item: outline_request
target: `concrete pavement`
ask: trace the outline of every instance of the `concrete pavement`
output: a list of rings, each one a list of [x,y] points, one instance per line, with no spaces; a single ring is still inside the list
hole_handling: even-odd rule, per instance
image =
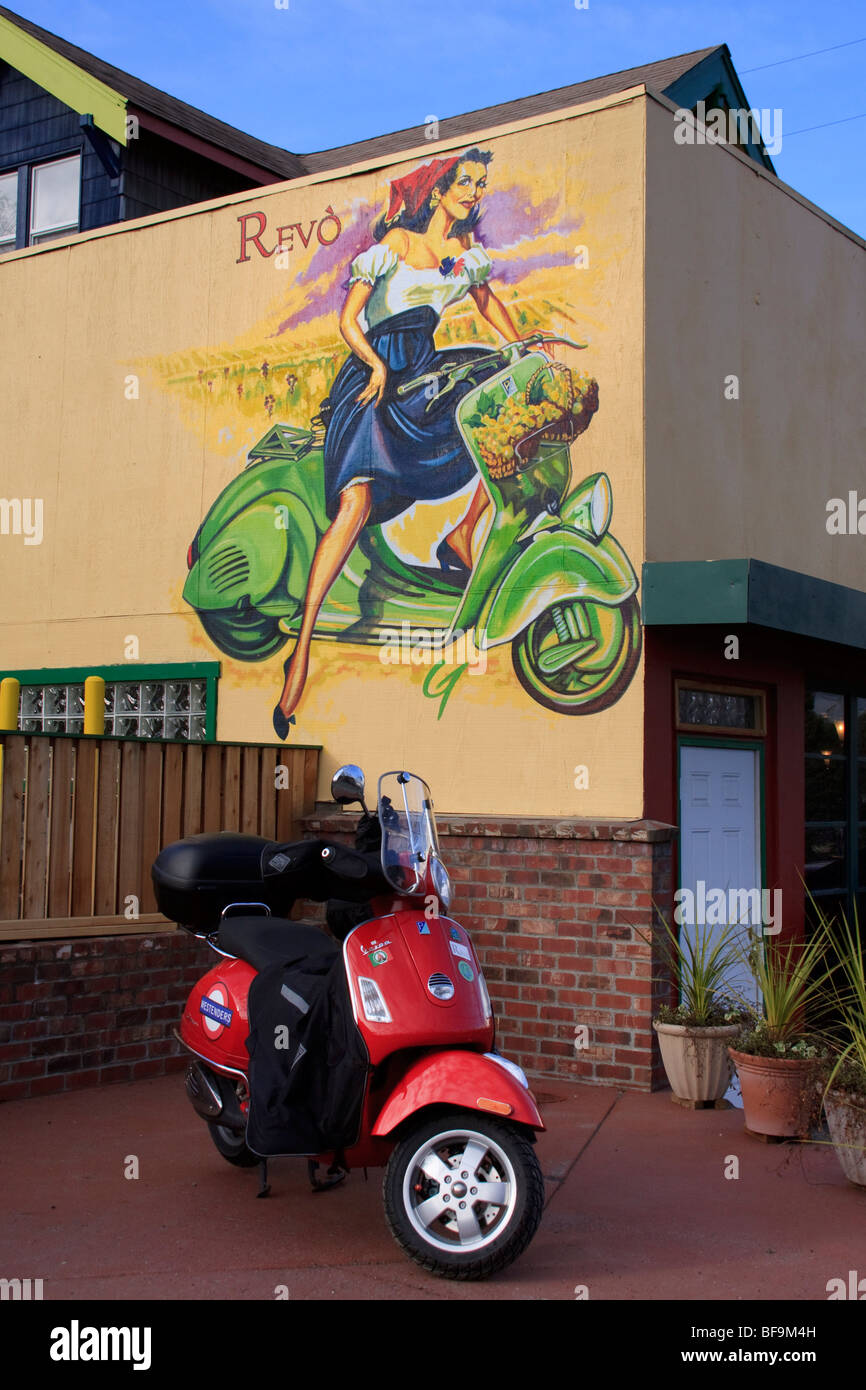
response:
[[[433,1278],[413,1265],[392,1241],[384,1221],[380,1171],[353,1172],[342,1188],[312,1196],[303,1160],[272,1160],[270,1198],[257,1201],[258,1172],[232,1168],[221,1159],[185,1097],[182,1074],[0,1105],[0,1169],[3,1175],[4,1214],[0,1236],[0,1277],[43,1278],[45,1300],[273,1299],[276,1285],[286,1285],[290,1299],[572,1300],[584,1291],[591,1300],[827,1300],[827,1281],[866,1271],[866,1193],[846,1183],[832,1148],[818,1144],[766,1146],[745,1134],[740,1110],[689,1112],[671,1103],[669,1093],[643,1094],[536,1079],[533,1083],[549,1128],[537,1146],[549,1193],[544,1217],[534,1242],[516,1264],[492,1280],[471,1285]]]

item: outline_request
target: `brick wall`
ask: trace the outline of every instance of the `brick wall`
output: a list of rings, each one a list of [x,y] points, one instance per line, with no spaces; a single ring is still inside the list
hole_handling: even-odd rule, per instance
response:
[[[452,914],[470,931],[485,973],[498,1022],[497,1047],[531,1073],[646,1090],[665,1082],[650,1021],[659,999],[669,994],[651,978],[660,972],[636,929],[649,927],[653,903],[671,902],[671,828],[654,823],[439,818],[441,849],[455,888]],[[184,1056],[174,1036],[189,989],[216,959],[205,944],[178,930],[160,933],[25,943],[0,946],[0,1100],[157,1075],[184,1066]],[[307,832],[350,840],[354,818],[333,816],[306,821]]]
[[[182,1050],[170,1030],[179,1026],[183,1004],[192,985],[216,959],[208,947],[183,931],[33,942],[0,946],[0,1100],[16,1099],[116,1081],[128,1081],[162,1074],[185,1065]]]
[[[658,980],[662,967],[636,929],[649,929],[654,902],[664,909],[671,901],[671,827],[657,823],[454,818],[437,816],[441,852],[454,886],[451,914],[470,931],[486,977],[497,1020],[497,1047],[531,1073],[647,1090],[666,1083],[651,1022],[658,1003],[670,1001],[671,991]],[[311,833],[344,839],[347,818],[334,815],[304,822]]]

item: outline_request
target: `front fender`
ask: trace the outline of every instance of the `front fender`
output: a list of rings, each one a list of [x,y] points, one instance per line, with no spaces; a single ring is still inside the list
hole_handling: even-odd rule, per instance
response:
[[[411,1115],[433,1104],[446,1104],[483,1113],[492,1113],[502,1119],[522,1123],[536,1130],[545,1130],[544,1124],[532,1093],[503,1067],[483,1054],[464,1050],[450,1050],[428,1054],[416,1060],[408,1069],[380,1111],[372,1130],[374,1136],[386,1136]],[[507,1113],[481,1104],[482,1100],[510,1106]]]
[[[479,646],[493,646],[513,639],[552,604],[573,601],[600,603],[609,607],[620,606],[637,591],[637,577],[622,546],[608,533],[595,542],[568,526],[559,526],[538,533],[515,560],[499,584],[490,606],[479,625]]]

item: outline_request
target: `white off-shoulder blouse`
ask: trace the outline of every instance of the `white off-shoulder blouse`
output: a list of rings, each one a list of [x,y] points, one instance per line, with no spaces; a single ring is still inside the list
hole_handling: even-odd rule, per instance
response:
[[[351,264],[349,284],[362,280],[374,287],[365,307],[365,315],[368,328],[372,328],[389,317],[420,306],[431,306],[440,317],[445,308],[465,297],[472,286],[483,283],[491,274],[492,264],[485,249],[476,245],[462,252],[445,275],[440,267],[418,269],[407,264],[391,248],[380,243],[361,253]]]

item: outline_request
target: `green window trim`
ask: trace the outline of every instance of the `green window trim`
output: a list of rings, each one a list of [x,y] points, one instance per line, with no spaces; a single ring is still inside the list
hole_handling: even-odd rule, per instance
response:
[[[207,689],[205,716],[205,738],[196,742],[208,744],[216,741],[218,686],[220,673],[220,662],[205,662],[149,664],[129,662],[117,665],[92,665],[83,667],[14,669],[0,670],[0,680],[10,677],[17,679],[22,687],[31,686],[70,685],[82,683],[90,676],[101,676],[107,683],[122,683],[205,680]],[[136,735],[111,736],[129,741],[170,743],[175,742],[188,744],[190,740],[162,739],[150,739]],[[44,735],[50,737],[86,737],[82,734],[70,734],[58,732]]]

